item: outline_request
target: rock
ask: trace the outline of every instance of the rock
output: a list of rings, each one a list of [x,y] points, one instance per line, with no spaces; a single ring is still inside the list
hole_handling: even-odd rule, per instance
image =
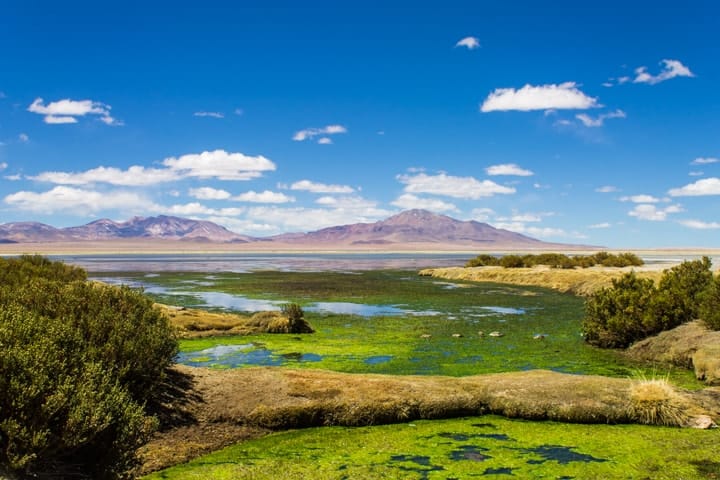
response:
[[[463,335],[459,333],[454,333],[453,332],[452,337],[457,338],[461,338]]]
[[[498,331],[494,331],[489,333],[489,336],[494,337],[500,337],[504,336],[504,334]]]
[[[702,429],[708,429],[717,428],[717,424],[716,424],[709,415],[698,415],[690,420],[687,426],[691,428]]]

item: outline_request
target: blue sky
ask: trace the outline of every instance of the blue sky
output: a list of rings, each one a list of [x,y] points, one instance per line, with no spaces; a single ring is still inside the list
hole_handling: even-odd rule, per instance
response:
[[[0,223],[34,220],[60,227],[82,224],[104,216],[116,220],[163,214],[211,220],[240,233],[259,236],[358,222],[372,222],[410,208],[424,208],[465,220],[474,219],[550,241],[625,247],[720,247],[720,41],[717,34],[720,5],[711,1],[676,2],[500,2],[228,2],[57,2],[29,0],[5,3],[0,24]]]

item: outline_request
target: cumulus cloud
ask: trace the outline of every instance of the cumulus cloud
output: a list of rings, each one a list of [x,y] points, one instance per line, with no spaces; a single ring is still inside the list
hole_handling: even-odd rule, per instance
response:
[[[636,77],[634,78],[633,83],[646,83],[652,85],[677,77],[694,77],[695,75],[691,72],[689,68],[682,64],[679,60],[664,59],[659,63],[664,66],[658,75],[652,75],[647,72],[647,67],[643,66],[639,67],[635,70]]]
[[[521,222],[493,222],[493,226],[496,228],[503,229],[536,237],[544,238],[553,237],[568,237],[569,235],[564,229],[548,227],[528,226]]]
[[[314,193],[335,193],[340,194],[347,193],[351,193],[355,191],[352,187],[346,185],[328,184],[321,183],[308,180],[301,180],[293,183],[290,187],[291,190],[306,191]]]
[[[105,192],[62,186],[58,186],[49,191],[39,193],[27,191],[22,191],[8,195],[4,199],[5,203],[20,210],[51,214],[56,212],[71,213],[78,215],[85,215],[109,209],[120,209],[125,212],[136,210],[145,210],[154,208],[147,198],[132,192],[119,191]]]
[[[716,195],[720,195],[720,178],[714,177],[699,180],[695,182],[682,187],[669,190],[669,195],[674,197],[683,196],[697,196]]]
[[[319,128],[308,128],[295,133],[292,138],[295,141],[300,141],[311,140],[318,136],[322,136],[317,143],[324,144],[332,143],[327,136],[336,134],[347,133],[347,129],[344,125],[329,125]]]
[[[443,212],[458,211],[458,208],[454,204],[437,199],[425,198],[419,197],[415,195],[406,193],[401,195],[395,200],[391,204],[403,209],[422,209],[437,212]]]
[[[720,159],[711,157],[699,157],[690,162],[690,165],[703,165],[712,164],[720,162]]]
[[[126,171],[113,167],[106,167],[102,166],[82,172],[63,172],[55,171],[43,172],[35,176],[27,176],[31,180],[64,185],[84,185],[98,183],[105,183],[120,186],[144,186],[177,180],[181,177],[173,170],[147,168],[140,166],[131,166]]]
[[[584,113],[578,114],[577,113],[576,117],[584,126],[589,127],[599,127],[603,126],[606,119],[621,118],[626,118],[625,112],[619,109],[615,111],[604,114],[601,114],[594,118]]]
[[[528,84],[519,89],[509,88],[497,88],[489,95],[480,107],[481,112],[518,110],[516,111],[525,111],[555,109],[587,109],[599,106],[596,98],[589,97],[577,88],[575,82],[567,82],[560,84],[551,84],[536,86]]]
[[[486,207],[476,208],[471,211],[471,218],[483,222],[488,221],[491,217],[495,215],[495,211],[491,209]]]
[[[472,199],[476,199],[493,196],[497,194],[512,194],[516,192],[515,188],[503,186],[489,180],[480,181],[472,177],[461,177],[451,176],[444,173],[434,175],[430,175],[423,173],[413,175],[398,175],[397,180],[406,185],[404,189],[406,193],[424,193],[447,196],[455,198]]]
[[[626,196],[620,197],[620,201],[624,202],[643,203],[657,203],[661,200],[657,198],[650,195],[640,194],[641,195]]]
[[[515,164],[500,164],[491,166],[485,169],[486,173],[491,176],[497,176],[501,175],[512,176],[531,176],[535,174],[532,171],[522,168]]]
[[[317,199],[315,203],[328,207],[352,211],[371,209],[375,208],[377,206],[377,202],[358,196],[342,196],[338,197],[334,196],[324,196]]]
[[[261,176],[263,171],[273,171],[277,168],[274,163],[263,156],[249,156],[238,152],[234,153],[219,149],[212,151],[205,151],[199,154],[188,154],[177,157],[166,158],[162,163],[183,177],[216,178],[223,180],[247,180]]]
[[[654,221],[666,221],[668,214],[679,213],[684,210],[678,205],[671,205],[663,209],[651,204],[638,204],[627,214],[641,220]]]
[[[249,208],[245,216],[246,220],[250,222],[272,225],[275,232],[311,231],[332,226],[355,223],[371,223],[386,218],[394,213],[394,212],[372,206],[360,206],[356,208],[313,208],[299,207],[291,208],[275,206],[259,206]]]
[[[464,47],[470,50],[476,49],[480,47],[480,43],[478,38],[473,36],[467,36],[458,41],[455,45],[455,47]]]
[[[596,192],[603,193],[612,193],[620,191],[617,187],[609,185],[605,185],[607,186],[602,186],[595,189]]]
[[[206,111],[199,111],[193,113],[193,116],[200,117],[208,117],[221,119],[225,117],[224,113],[220,112]]]
[[[691,171],[687,174],[690,176],[703,176],[704,174],[704,172],[702,171]]]
[[[50,124],[62,124],[77,123],[77,117],[83,117],[87,115],[97,115],[100,120],[105,124],[115,126],[124,124],[112,117],[110,113],[111,106],[103,103],[90,100],[78,100],[64,99],[46,104],[44,104],[44,99],[37,97],[27,109],[30,112],[38,114],[45,115],[44,122]]]
[[[275,192],[268,190],[258,192],[252,191],[245,192],[232,198],[232,200],[245,202],[258,203],[264,203],[277,204],[294,202],[295,198],[279,192]]]
[[[705,230],[716,229],[720,229],[720,222],[705,222],[698,220],[682,220],[678,222],[687,227],[692,229]]]
[[[611,224],[607,222],[605,222],[601,223],[595,224],[588,226],[588,228],[593,229],[606,229],[611,227]]]
[[[83,185],[97,183],[104,183],[121,186],[143,186],[174,181],[189,177],[204,178],[217,178],[221,180],[247,180],[261,176],[264,171],[275,170],[275,163],[262,156],[248,156],[241,153],[230,153],[223,150],[216,150],[199,153],[167,158],[162,163],[167,168],[147,168],[143,166],[131,166],[126,170],[122,170],[115,167],[98,167],[82,172],[61,172],[57,171],[43,172],[35,176],[26,177],[32,180],[47,182],[64,185]]]
[[[194,188],[189,190],[189,195],[197,199],[202,200],[222,200],[230,198],[231,194],[225,190],[212,188],[213,187],[202,187],[198,188]]]
[[[5,162],[0,162],[0,171],[1,171],[5,170],[8,166],[9,165]]]
[[[320,144],[325,144],[325,145],[333,143],[331,138],[327,137],[322,137],[318,139],[317,143]]]

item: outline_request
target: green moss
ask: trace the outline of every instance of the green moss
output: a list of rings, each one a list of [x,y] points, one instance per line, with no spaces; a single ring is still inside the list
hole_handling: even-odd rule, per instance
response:
[[[630,478],[687,479],[715,478],[720,472],[716,457],[720,431],[703,431],[629,425],[583,425],[513,420],[490,416],[438,421],[420,421],[408,424],[353,428],[330,427],[280,433],[227,448],[183,465],[160,472],[145,478],[182,480],[196,478],[276,479],[279,471],[285,479],[317,478],[322,479],[351,478],[355,479],[384,478],[421,479],[469,478],[492,472],[510,471],[515,478],[626,479]]]

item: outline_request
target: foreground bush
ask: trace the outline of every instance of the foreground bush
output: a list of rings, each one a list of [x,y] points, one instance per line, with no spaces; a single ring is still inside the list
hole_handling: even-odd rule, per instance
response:
[[[699,315],[707,327],[714,330],[720,330],[720,276],[716,276],[702,296]]]
[[[710,260],[706,256],[701,260],[684,262],[664,273],[656,288],[652,280],[639,278],[632,272],[612,281],[612,287],[600,289],[586,300],[586,316],[583,322],[583,329],[586,341],[597,346],[611,348],[625,348],[634,342],[698,318],[702,310],[701,303],[706,303],[707,292],[713,283]]]
[[[49,279],[51,273],[64,271],[62,264],[39,262],[35,256],[3,262],[0,275],[9,280],[0,287],[0,439],[0,466],[22,476],[54,478],[121,478],[133,466],[135,450],[152,430],[156,422],[144,412],[144,406],[163,379],[165,369],[173,360],[178,346],[166,319],[141,292],[81,281],[85,274],[74,274]]]
[[[507,268],[529,268],[540,265],[548,266],[554,268],[570,269],[575,268],[587,268],[600,265],[607,267],[643,266],[644,262],[637,255],[630,253],[611,254],[607,252],[599,252],[592,255],[569,256],[558,253],[545,253],[533,255],[507,255],[500,257],[484,254],[480,255],[466,263],[465,267],[494,266],[501,266]]]

